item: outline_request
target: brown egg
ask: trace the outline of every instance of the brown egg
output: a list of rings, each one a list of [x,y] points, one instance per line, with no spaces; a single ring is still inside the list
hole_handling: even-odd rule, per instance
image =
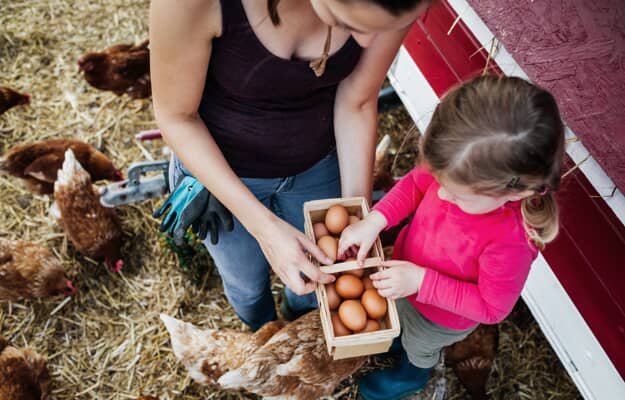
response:
[[[356,223],[360,221],[360,218],[356,216],[352,215],[350,215],[348,220],[348,224],[351,225]]]
[[[378,291],[375,289],[367,289],[363,294],[361,300],[363,306],[366,311],[368,316],[372,319],[376,319],[381,318],[386,314],[387,310],[387,302],[385,298],[379,295]]]
[[[380,325],[378,321],[370,319],[368,319],[366,323],[365,328],[359,331],[353,332],[356,333],[360,333],[371,332],[375,331],[380,330]]]
[[[358,278],[361,278],[364,274],[364,268],[357,268],[351,270],[343,271],[343,274],[347,274],[352,275]],[[350,260],[348,261],[352,261],[354,260]]]
[[[317,242],[317,246],[330,258],[332,262],[336,261],[338,247],[338,243],[337,239],[331,236],[322,236]]]
[[[356,277],[352,275],[346,274],[348,275],[341,275],[335,282],[335,289],[339,296],[346,299],[358,299],[364,291],[364,287],[362,281]]]
[[[323,222],[313,223],[313,228],[314,236],[316,240],[320,239],[321,237],[329,235],[329,232]]]
[[[341,320],[336,312],[332,312],[331,315],[331,319],[333,328],[334,336],[337,337],[342,336],[349,335],[352,333],[341,321]]]
[[[336,310],[339,306],[339,305],[342,300],[341,298],[336,291],[334,283],[332,283],[325,285],[325,287],[327,296],[328,304],[330,310]]]
[[[362,278],[363,285],[365,290],[371,289],[374,288],[372,281],[369,276],[370,275],[367,275]]]
[[[356,300],[346,300],[341,303],[338,310],[338,314],[341,321],[347,328],[354,331],[358,331],[364,329],[366,325],[367,319],[367,315],[365,310],[361,304]]]
[[[329,208],[326,213],[325,218],[325,225],[329,232],[335,234],[340,234],[343,230],[349,223],[349,215],[346,208],[341,205],[334,205]]]

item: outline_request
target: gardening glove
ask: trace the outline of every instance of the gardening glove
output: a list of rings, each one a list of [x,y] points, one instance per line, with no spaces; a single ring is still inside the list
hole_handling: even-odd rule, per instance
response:
[[[173,237],[175,231],[182,229],[181,224],[181,217],[183,212],[202,191],[207,192],[202,184],[193,177],[189,176],[179,178],[174,189],[162,205],[153,213],[153,217],[158,218],[167,212],[159,228],[161,232],[166,232]],[[204,205],[207,205],[207,197],[203,194],[205,198]],[[186,229],[192,221],[184,227],[186,233]],[[200,203],[203,197],[199,198]],[[197,200],[194,204],[197,207]]]
[[[204,212],[195,219],[191,226],[192,232],[202,241],[206,238],[208,233],[210,232],[211,238],[211,243],[215,246],[218,242],[218,233],[220,223],[228,233],[233,230],[234,224],[231,212],[214,196],[209,193],[208,196],[208,203],[204,210]]]

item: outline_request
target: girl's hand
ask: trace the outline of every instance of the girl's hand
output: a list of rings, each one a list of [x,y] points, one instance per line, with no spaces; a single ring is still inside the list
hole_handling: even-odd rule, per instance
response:
[[[358,265],[362,266],[367,255],[379,234],[388,224],[386,218],[380,213],[374,210],[362,220],[345,228],[340,237],[337,254],[337,258],[342,260],[349,256],[356,256]]]
[[[392,299],[403,298],[418,292],[423,281],[425,273],[425,269],[407,261],[393,260],[382,262],[382,266],[390,268],[388,268],[370,275],[373,285],[381,296]]]
[[[298,230],[283,220],[275,217],[256,238],[264,254],[273,270],[285,285],[298,295],[303,295],[314,291],[318,281],[327,285],[335,280],[333,275],[324,273],[309,261],[306,251],[323,264],[332,264],[332,262],[315,243]],[[302,279],[304,274],[309,280]]]

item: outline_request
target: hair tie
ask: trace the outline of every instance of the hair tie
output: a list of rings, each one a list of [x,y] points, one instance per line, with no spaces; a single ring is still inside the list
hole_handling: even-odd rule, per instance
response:
[[[520,177],[518,176],[513,176],[506,186],[508,188],[516,188],[518,185],[520,181]]]
[[[547,185],[543,185],[543,190],[537,193],[541,196],[544,196],[549,193],[550,189],[551,188]]]

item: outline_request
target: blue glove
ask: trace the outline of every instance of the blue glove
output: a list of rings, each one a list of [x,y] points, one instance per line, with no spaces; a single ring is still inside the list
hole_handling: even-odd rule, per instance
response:
[[[165,201],[152,215],[157,219],[167,212],[160,226],[160,231],[163,232],[167,231],[168,235],[174,236],[174,232],[178,232],[182,230],[185,232],[188,225],[184,227],[181,226],[181,216],[185,210],[202,191],[207,192],[203,185],[195,178],[190,176],[186,176],[181,179],[179,179],[174,189]]]

